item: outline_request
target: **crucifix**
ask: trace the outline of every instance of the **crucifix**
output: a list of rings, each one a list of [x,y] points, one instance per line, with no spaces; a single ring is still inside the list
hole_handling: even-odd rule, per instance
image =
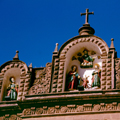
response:
[[[89,24],[88,21],[88,15],[90,14],[94,14],[94,12],[89,12],[89,9],[86,9],[86,13],[81,13],[81,17],[82,15],[86,15],[85,24]]]

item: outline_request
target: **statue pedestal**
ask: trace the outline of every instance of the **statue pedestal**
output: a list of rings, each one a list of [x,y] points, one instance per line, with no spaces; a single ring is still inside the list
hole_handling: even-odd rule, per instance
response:
[[[8,101],[10,101],[10,96],[5,96],[5,100]]]
[[[79,86],[77,87],[79,91],[83,91],[84,90],[84,86],[77,85]]]

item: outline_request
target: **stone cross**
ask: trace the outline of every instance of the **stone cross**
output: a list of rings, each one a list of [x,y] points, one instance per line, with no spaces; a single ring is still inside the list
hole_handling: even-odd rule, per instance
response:
[[[82,15],[86,15],[85,24],[89,24],[88,21],[88,15],[90,14],[94,14],[94,12],[89,12],[89,9],[86,9],[86,13],[81,13],[81,17]]]

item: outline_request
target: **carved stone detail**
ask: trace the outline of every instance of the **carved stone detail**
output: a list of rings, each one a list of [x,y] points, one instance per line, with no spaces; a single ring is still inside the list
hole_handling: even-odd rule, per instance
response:
[[[43,108],[37,108],[35,114],[42,114],[43,112]]]
[[[108,111],[113,110],[113,105],[111,104],[106,104],[106,109],[107,111],[110,110]]]
[[[115,74],[116,78],[116,89],[120,89],[120,59],[116,59],[115,62],[115,70],[116,76]]]
[[[94,111],[99,111],[101,106],[98,104],[96,105],[94,105],[93,110]]]
[[[49,107],[48,110],[48,114],[53,114],[55,112],[55,108],[53,107]]]
[[[100,110],[100,111],[104,111],[105,109],[105,103],[100,103],[100,107],[101,105]]]
[[[32,87],[30,88],[29,93],[30,95],[39,94],[49,93],[50,89],[50,82],[51,78],[50,80],[51,76],[51,63],[48,63],[44,69],[39,72],[39,77],[35,79]],[[26,81],[26,85],[27,83],[29,81]]]
[[[83,106],[79,106],[79,104],[76,109],[77,112],[83,112],[84,111],[84,107]]]
[[[69,50],[70,49],[75,45],[80,43],[81,42],[91,42],[96,44],[101,51],[102,53],[100,54],[105,56],[103,57],[107,57],[107,52],[108,54],[109,49],[104,41],[97,37],[83,37],[85,38],[80,38],[76,39],[76,38],[74,39],[64,47],[61,51],[59,55],[60,60],[59,63],[59,69],[58,78],[55,79],[59,79],[56,81],[62,80],[60,81],[64,81],[62,82],[61,86],[61,90],[59,87],[55,88],[57,89],[53,91],[56,92],[63,92],[64,90],[64,85],[62,85],[66,83],[65,82],[63,79],[64,79],[64,73],[65,75],[64,71],[64,67],[66,58],[66,55]],[[105,58],[102,64],[102,68],[104,68],[104,72],[105,71],[103,75],[101,77],[102,79],[105,75],[106,78],[106,69],[105,69],[107,65],[106,62]],[[100,87],[103,89],[103,90],[107,88],[106,85],[104,85]],[[108,66],[112,65],[108,63]],[[59,83],[58,81],[57,83]],[[106,82],[106,79],[105,80]]]
[[[9,114],[2,117],[4,118],[1,120],[21,120],[23,119],[18,116],[16,115],[11,115],[11,117]]]
[[[10,120],[17,120],[17,116],[15,115],[11,115],[9,119]]]
[[[85,104],[83,105],[84,107],[84,111],[92,111],[92,104]]]
[[[39,115],[52,114],[57,114],[55,113],[63,114],[67,113],[65,114],[72,113],[80,113],[87,112],[85,113],[94,112],[98,112],[102,111],[106,112],[113,111],[120,111],[120,103],[117,104],[117,102],[113,102],[113,103],[106,104],[106,103],[95,104],[91,105],[93,104],[76,105],[72,105],[60,106],[62,107],[58,106],[53,106],[51,107],[43,106],[43,108],[37,108],[35,109],[34,107],[34,111],[36,112],[32,112],[33,110],[32,108],[28,108],[23,110],[22,115],[23,116]]]
[[[24,62],[20,61],[11,61],[10,63],[6,63],[6,66],[3,68],[2,68],[0,72],[1,72],[0,75],[0,79],[1,77],[3,82],[3,78],[6,71],[12,68],[19,68],[21,73],[20,76],[20,81],[18,95],[17,100],[22,100],[24,98],[24,94],[23,93],[25,89],[25,91],[29,90],[25,87],[29,86],[29,83],[28,85],[24,87],[24,83],[25,81],[23,81],[23,77],[24,79],[25,80],[26,79],[26,75],[28,71],[28,67],[27,66]],[[0,89],[1,92],[1,88],[0,86]],[[0,85],[1,86],[2,86],[3,85]]]
[[[23,111],[23,115],[31,115],[31,109],[27,108],[29,109],[24,109]]]
[[[20,68],[21,74],[23,74],[23,70],[25,74],[25,67],[20,67],[25,65],[22,65],[25,63],[21,62],[12,62],[10,63],[9,64],[5,66],[6,67],[1,70],[2,75],[4,75],[7,70],[13,68],[13,67],[17,68],[15,67]]]
[[[56,92],[57,90],[57,86],[58,78],[59,64],[59,58],[55,58],[54,61],[54,70],[53,75],[52,88],[52,92]],[[61,55],[64,56],[64,53]]]
[[[61,107],[61,113],[66,113],[68,109],[65,105],[64,107]]]
[[[106,89],[106,59],[103,59],[102,62],[102,68],[101,79],[102,77],[101,82],[101,89],[104,90]]]
[[[117,109],[120,110],[120,103],[118,103]]]

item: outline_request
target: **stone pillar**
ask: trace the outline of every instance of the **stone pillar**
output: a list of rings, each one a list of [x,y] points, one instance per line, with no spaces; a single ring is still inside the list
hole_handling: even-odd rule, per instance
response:
[[[107,71],[106,71],[106,77],[107,79],[106,80],[107,82],[106,82],[106,89],[112,89],[112,84],[113,84],[114,80],[113,76],[115,75],[113,74],[114,68],[112,67],[113,66],[112,61],[113,61],[111,53],[108,54],[108,59],[106,60],[107,62],[106,64],[107,66],[106,66]],[[113,78],[113,79],[112,79]]]
[[[111,41],[111,45],[109,49],[108,57],[107,66],[107,73],[108,77],[107,78],[107,88],[110,89],[114,89],[115,87],[115,56],[116,58],[115,53],[115,48],[113,43],[114,39],[112,37]]]
[[[64,92],[63,86],[64,86],[63,80],[64,78],[63,79],[64,71],[64,64],[65,60],[60,58],[59,70],[58,81],[57,85],[58,83],[57,92]]]
[[[3,77],[5,76],[0,76],[0,100],[1,102],[3,97],[2,93],[2,89]]]
[[[116,89],[120,89],[120,58],[116,58],[118,59],[115,59],[115,73],[116,77],[115,75],[116,81],[115,85]]]
[[[22,99],[24,88],[25,76],[26,75],[21,75],[20,78],[20,83],[18,91],[18,95],[17,100],[21,101]]]
[[[24,90],[23,94],[24,96],[28,94],[29,89],[31,80],[31,74],[28,72],[26,75],[26,77],[24,85]]]
[[[52,92],[64,92],[64,85],[63,81],[64,69],[65,55],[61,54],[58,58],[58,54],[57,53],[55,54],[54,52],[53,57],[53,63],[52,67],[53,65],[52,76]]]
[[[114,89],[115,87],[115,49],[113,44],[113,40],[114,40],[112,37],[111,42],[112,40],[111,45],[109,49],[108,55],[105,57],[106,56],[102,56],[102,66],[101,81],[101,86],[102,90]]]
[[[100,59],[102,59],[102,65],[101,78],[101,88],[102,90],[106,90],[106,70],[107,72],[106,67],[106,58],[105,57]]]
[[[23,100],[24,100],[26,94],[28,94],[29,89],[30,85],[31,75],[32,74],[28,73],[25,75],[21,75],[20,78],[20,84],[18,93],[18,97],[17,100],[20,100],[18,101]]]
[[[51,85],[51,92],[54,92],[52,93],[57,92],[57,86],[58,78],[59,64],[58,52],[56,51],[54,52],[53,53],[52,63],[52,67],[51,80],[52,78]]]
[[[109,57],[106,57],[102,58],[102,66],[101,81],[101,89],[104,90],[110,89],[114,89],[115,85],[114,86],[115,79],[114,74],[115,74],[114,70],[115,71],[114,65],[115,67],[114,63],[115,65],[114,60],[114,52],[113,51],[109,51],[108,56]]]

